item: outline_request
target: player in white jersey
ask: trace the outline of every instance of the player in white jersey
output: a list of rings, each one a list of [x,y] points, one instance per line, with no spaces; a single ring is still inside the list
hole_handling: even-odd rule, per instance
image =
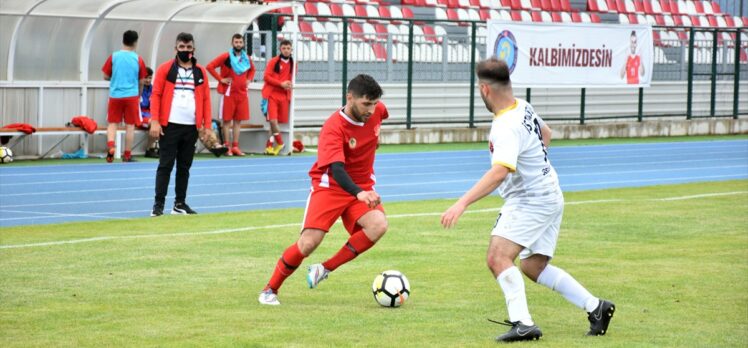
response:
[[[491,58],[479,63],[476,68],[481,95],[488,110],[494,114],[489,140],[492,166],[478,182],[441,216],[441,223],[446,229],[454,226],[467,207],[497,189],[505,202],[493,228],[487,254],[487,264],[503,291],[509,316],[507,324],[512,329],[495,339],[506,342],[539,339],[543,333],[533,322],[528,309],[522,273],[534,281],[559,293],[569,301],[587,312],[590,325],[589,336],[605,335],[616,306],[612,302],[596,298],[564,270],[549,264],[555,249],[563,213],[564,201],[556,173],[548,158],[547,151],[551,136],[551,130],[535,112],[532,106],[525,101],[514,97],[512,90],[509,70],[505,61]],[[513,264],[518,255],[520,259],[521,271]]]

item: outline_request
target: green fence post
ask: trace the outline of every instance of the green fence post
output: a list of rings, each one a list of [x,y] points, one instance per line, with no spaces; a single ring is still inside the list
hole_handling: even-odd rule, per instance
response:
[[[411,130],[412,114],[412,91],[413,69],[413,50],[414,28],[414,24],[411,19],[409,22],[408,41],[408,58],[407,95],[406,118],[406,128]]]
[[[265,58],[268,60],[273,57],[274,57],[277,51],[277,31],[278,15],[273,15],[271,19],[271,38],[266,38],[266,43],[268,39],[272,42],[271,47],[272,49],[269,55],[270,56]]]
[[[531,103],[531,88],[526,88],[526,101],[529,103]]]
[[[343,37],[343,41],[342,45],[343,45],[342,78],[342,105],[346,105],[347,81],[347,69],[348,61],[347,57],[348,47],[348,22],[347,18],[343,18],[343,31],[342,33]]]
[[[476,28],[477,30],[476,22],[471,22],[471,67],[470,74],[471,78],[470,89],[469,114],[469,128],[474,128],[474,110],[475,88],[475,70],[476,58],[475,54],[476,42]]]
[[[638,100],[638,122],[642,122],[643,118],[643,87],[640,87],[639,89]]]
[[[733,118],[738,119],[739,97],[740,67],[740,50],[736,48],[741,47],[741,30],[742,29],[738,28],[736,34],[735,45],[734,70],[734,85],[733,108]]]
[[[581,98],[580,117],[580,124],[583,125],[585,124],[585,106],[586,92],[586,88],[582,88],[581,91]]]
[[[711,78],[710,101],[710,118],[715,116],[716,98],[717,68],[717,42],[718,44],[717,36],[718,34],[716,29],[714,29],[713,34],[712,48],[711,73]]]
[[[687,99],[687,120],[691,120],[692,116],[693,86],[693,72],[694,64],[693,60],[694,46],[694,28],[690,26],[689,31],[689,36],[688,59],[689,59],[688,66]]]

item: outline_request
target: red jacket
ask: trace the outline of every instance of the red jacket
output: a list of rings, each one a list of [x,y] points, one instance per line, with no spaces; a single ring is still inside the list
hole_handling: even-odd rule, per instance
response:
[[[218,94],[224,95],[229,85],[221,82],[221,79],[226,78],[232,78],[231,87],[231,92],[245,93],[246,95],[248,82],[253,80],[256,70],[251,58],[249,57],[250,68],[241,75],[237,75],[231,66],[229,55],[229,52],[224,52],[218,56],[207,65],[206,69],[219,83],[217,87]],[[216,68],[220,68],[220,76],[216,69]]]
[[[280,54],[269,61],[266,67],[264,75],[264,81],[265,83],[262,90],[262,98],[269,99],[272,95],[273,99],[291,101],[291,90],[287,90],[281,87],[281,83],[284,81],[291,81],[291,70],[294,70],[294,61],[292,57],[289,64],[289,69],[283,70],[279,72],[275,72],[275,66],[280,62]]]
[[[172,59],[159,66],[155,74],[153,81],[153,89],[150,101],[151,121],[157,121],[163,126],[168,125],[172,101],[174,96],[174,92],[178,71],[177,63]],[[195,93],[196,113],[195,118],[197,128],[211,128],[211,120],[212,116],[211,112],[210,91],[207,79],[207,72],[203,67],[197,64],[193,57],[193,74],[195,85],[194,95]]]

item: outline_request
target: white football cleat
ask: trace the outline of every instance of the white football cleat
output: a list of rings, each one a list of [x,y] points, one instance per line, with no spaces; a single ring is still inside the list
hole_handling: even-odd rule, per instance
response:
[[[258,300],[260,304],[267,305],[280,305],[280,303],[277,296],[272,290],[273,289],[266,289],[268,290],[263,290],[260,294]]]
[[[323,264],[314,264],[308,267],[307,282],[310,289],[316,288],[321,281],[327,278],[330,271],[324,268]]]

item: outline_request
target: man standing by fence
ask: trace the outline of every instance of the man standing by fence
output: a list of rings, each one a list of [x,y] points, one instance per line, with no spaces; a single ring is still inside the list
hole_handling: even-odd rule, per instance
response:
[[[142,58],[135,52],[138,39],[138,33],[129,29],[123,35],[123,45],[122,49],[111,54],[102,68],[104,79],[110,81],[110,88],[107,119],[108,123],[107,132],[107,149],[106,162],[112,163],[115,153],[115,139],[117,128],[123,120],[126,126],[125,147],[123,162],[133,162],[131,151],[134,138],[134,127],[141,122],[139,106],[140,84],[146,76],[146,67]]]
[[[240,150],[239,143],[241,127],[240,122],[249,120],[249,104],[247,90],[248,85],[254,77],[255,69],[251,59],[246,53],[243,35],[237,33],[232,36],[232,49],[219,55],[206,66],[207,71],[219,82],[217,90],[221,97],[221,111],[223,126],[224,143],[229,150],[226,155],[244,156],[244,153]],[[233,142],[228,141],[233,134]],[[220,74],[215,70],[220,67]]]

